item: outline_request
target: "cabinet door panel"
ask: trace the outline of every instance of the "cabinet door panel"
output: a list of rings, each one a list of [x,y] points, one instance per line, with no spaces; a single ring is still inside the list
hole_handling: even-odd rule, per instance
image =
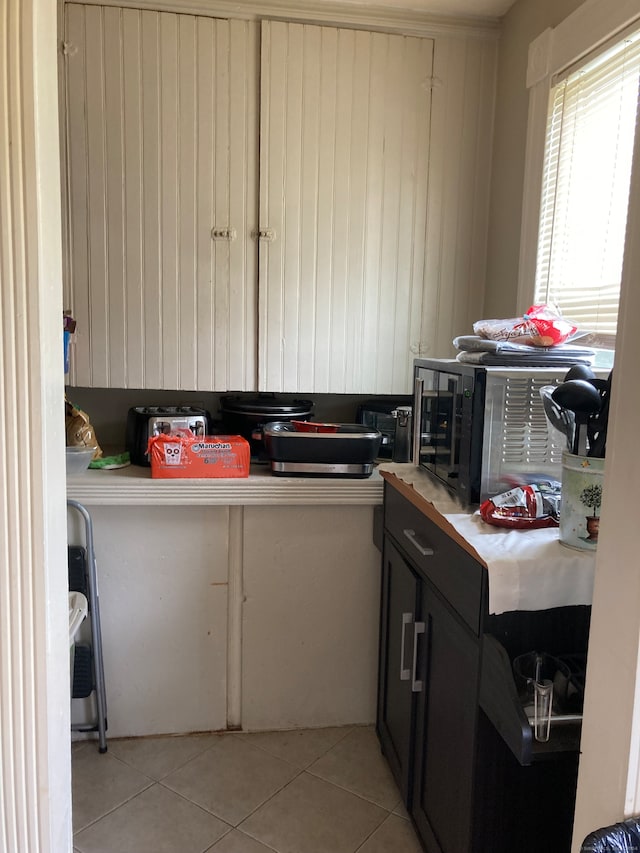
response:
[[[440,592],[450,605],[464,619],[475,634],[479,635],[481,621],[486,605],[487,570],[450,538],[444,530],[428,518],[415,506],[393,488],[385,486],[385,526],[420,571]],[[428,553],[421,553],[420,548],[428,549]]]
[[[478,640],[426,584],[423,599],[423,618],[425,622],[425,639],[423,649],[424,691],[419,694],[416,721],[416,762],[412,813],[429,853],[468,853],[470,835],[480,653]]]
[[[242,666],[242,728],[249,731],[369,724],[375,719],[376,693],[376,652],[378,645],[379,553],[371,541],[372,507],[362,506],[303,506],[254,506],[244,508],[243,551]]]
[[[78,322],[70,379],[72,385],[214,390],[255,389],[257,252],[250,234],[257,216],[258,32],[256,23],[68,3],[65,7],[66,178],[69,196],[67,224],[68,262],[65,301]],[[235,239],[212,239],[212,229],[235,229]]]
[[[377,729],[385,755],[403,796],[403,801],[408,804],[411,780],[413,717],[415,694],[412,690],[413,650],[414,625],[418,618],[419,595],[417,577],[387,537],[385,541],[383,560],[382,585],[379,685]]]
[[[275,239],[260,243],[260,299],[259,386],[263,390],[363,393],[408,391],[410,381],[411,341],[419,337],[422,308],[433,41],[426,39],[278,22],[262,23],[260,227],[273,229]]]
[[[227,717],[228,508],[204,506],[91,506],[100,600],[104,662],[110,738],[207,731],[225,729]],[[68,509],[68,543],[85,546],[85,531],[80,514]],[[79,722],[83,713],[93,715],[88,703],[73,700],[73,709]]]

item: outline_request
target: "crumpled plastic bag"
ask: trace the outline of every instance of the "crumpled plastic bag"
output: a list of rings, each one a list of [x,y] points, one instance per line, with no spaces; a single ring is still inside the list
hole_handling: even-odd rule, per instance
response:
[[[497,341],[504,341],[524,345],[543,347],[552,347],[564,343],[572,337],[577,331],[577,326],[566,320],[549,305],[531,305],[523,317],[500,320],[494,319],[477,321],[473,326],[475,334],[487,339]]]
[[[102,457],[103,452],[98,443],[94,429],[91,424],[87,414],[69,401],[65,394],[65,417],[66,445],[70,447],[96,447],[92,460]]]
[[[488,524],[511,529],[533,529],[559,526],[560,483],[553,480],[538,484],[522,484],[484,501],[479,508],[481,518]]]
[[[581,853],[640,853],[640,818],[634,817],[626,820],[592,832],[585,839],[581,847]]]

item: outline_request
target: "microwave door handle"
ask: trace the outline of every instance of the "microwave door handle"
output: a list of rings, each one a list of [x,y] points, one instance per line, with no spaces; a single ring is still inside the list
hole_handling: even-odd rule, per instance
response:
[[[456,436],[456,427],[455,396],[454,394],[452,408],[452,418],[450,440],[451,444],[450,451],[450,468],[452,472],[455,467]]]
[[[455,469],[456,443],[456,425],[457,421],[456,416],[456,410],[458,391],[460,390],[458,382],[452,392],[451,423],[451,430],[450,439],[451,443],[450,450],[450,471],[453,473]]]
[[[420,451],[422,431],[422,425],[424,380],[416,376],[414,383],[413,429],[413,460],[416,467],[420,467]]]

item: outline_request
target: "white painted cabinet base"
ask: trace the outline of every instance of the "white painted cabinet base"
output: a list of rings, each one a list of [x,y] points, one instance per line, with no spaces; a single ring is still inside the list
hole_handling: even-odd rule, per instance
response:
[[[377,667],[380,555],[372,543],[373,506],[305,506],[297,507],[246,507],[244,521],[244,591],[242,641],[242,726],[245,731],[367,723],[374,722]]]
[[[239,726],[250,731],[372,723],[375,717],[377,666],[380,554],[372,544],[373,505],[232,506],[176,505],[88,505],[93,522],[101,614],[109,737],[136,736],[222,730]],[[69,543],[83,544],[83,531],[76,513],[69,512]],[[85,711],[84,700],[74,700],[75,711]]]
[[[226,729],[226,689],[228,508],[220,507],[175,506],[171,507],[126,507],[94,506],[89,509],[93,520],[99,591],[107,701],[108,737],[117,737]],[[83,544],[82,531],[70,517],[69,544]]]

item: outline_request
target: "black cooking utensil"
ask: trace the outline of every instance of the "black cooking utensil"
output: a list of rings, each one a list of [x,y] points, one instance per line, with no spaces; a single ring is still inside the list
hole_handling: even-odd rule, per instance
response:
[[[588,445],[587,455],[593,456],[592,450],[594,446],[601,428],[601,423],[602,411],[609,386],[607,380],[594,377],[587,380],[598,391],[601,401],[601,408],[589,417],[587,424],[587,447]]]
[[[545,413],[549,425],[561,433],[565,436],[567,449],[572,453],[575,431],[575,417],[574,413],[562,407],[552,398],[552,394],[557,386],[547,385],[540,388],[540,395],[542,400]]]
[[[573,443],[572,452],[577,455],[587,455],[587,425],[591,416],[600,411],[602,404],[600,393],[589,381],[582,379],[573,379],[561,383],[552,393],[552,399],[564,408],[575,413],[576,430]]]
[[[574,364],[569,370],[565,376],[563,381],[568,381],[580,379],[589,381],[595,378],[595,374],[589,365],[579,364]]]
[[[604,458],[606,451],[607,430],[610,404],[611,383],[613,372],[612,370],[607,380],[601,380],[604,384],[600,389],[602,404],[601,408],[595,419],[594,437],[590,442],[588,455],[592,457]]]

